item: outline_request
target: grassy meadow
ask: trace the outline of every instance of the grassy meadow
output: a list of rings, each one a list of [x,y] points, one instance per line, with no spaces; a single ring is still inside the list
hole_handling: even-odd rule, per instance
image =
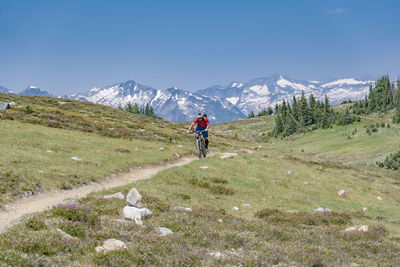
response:
[[[0,235],[0,264],[15,266],[40,266],[55,265],[78,266],[130,266],[134,265],[211,266],[398,266],[400,259],[400,213],[399,208],[400,172],[377,167],[376,163],[400,148],[399,128],[393,126],[387,127],[387,117],[373,116],[346,126],[335,126],[285,138],[270,138],[267,133],[274,127],[274,116],[258,117],[225,124],[213,125],[210,131],[211,149],[217,152],[213,156],[160,172],[151,179],[138,181],[132,184],[95,193],[67,205],[60,205],[41,213],[27,216],[22,222]],[[7,157],[1,156],[0,167],[18,178],[13,192],[23,192],[23,187],[39,184],[41,188],[64,187],[62,182],[70,181],[72,187],[94,180],[104,179],[112,172],[125,170],[130,166],[159,163],[176,159],[175,153],[190,154],[193,148],[191,138],[178,131],[187,125],[156,120],[142,121],[142,132],[149,135],[145,138],[137,138],[132,135],[108,136],[104,133],[71,127],[59,127],[28,121],[20,110],[0,120],[0,137],[1,147],[8,151]],[[125,194],[135,186],[144,197],[143,204],[153,212],[153,217],[144,221],[143,227],[130,220],[122,220],[122,211],[126,200],[104,199],[102,195],[120,192]],[[110,237],[126,242],[127,249],[105,253],[96,253],[94,248]],[[142,117],[115,111],[116,116],[128,116],[129,120],[119,119],[118,124],[122,129]],[[367,232],[354,231],[346,233],[346,228],[368,225]],[[168,227],[174,234],[161,237],[157,227]],[[222,159],[219,152],[237,152],[237,157]],[[47,104],[32,103],[34,111],[48,109]],[[58,228],[74,237],[65,240],[57,229]],[[113,110],[101,120],[112,122]],[[88,104],[87,110],[100,109],[99,105]],[[326,208],[331,212],[316,212],[319,207]],[[3,194],[3,200],[9,201],[13,198]],[[77,125],[89,116],[83,114]],[[87,104],[74,101],[71,106]],[[339,190],[346,190],[344,195],[338,196]],[[176,207],[192,208],[191,212]],[[73,156],[79,157],[81,161],[71,160]],[[76,185],[71,181],[80,180]]]

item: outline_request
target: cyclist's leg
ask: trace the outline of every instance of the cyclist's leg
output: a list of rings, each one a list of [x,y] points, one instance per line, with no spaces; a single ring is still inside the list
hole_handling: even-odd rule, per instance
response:
[[[208,138],[208,131],[204,131],[203,134],[203,135],[205,142],[205,146],[207,150],[208,148],[209,141]]]

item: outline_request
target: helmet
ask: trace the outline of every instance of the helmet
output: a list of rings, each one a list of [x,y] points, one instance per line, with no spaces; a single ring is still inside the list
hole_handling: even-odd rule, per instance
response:
[[[204,114],[200,112],[197,114],[197,118],[200,119],[202,118]]]

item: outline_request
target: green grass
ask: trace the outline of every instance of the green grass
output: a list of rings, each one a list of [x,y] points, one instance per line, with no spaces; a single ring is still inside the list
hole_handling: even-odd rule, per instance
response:
[[[57,187],[61,189],[68,189],[94,181],[104,180],[112,173],[125,171],[131,167],[147,164],[158,164],[169,161],[177,160],[176,152],[182,156],[191,154],[192,147],[188,141],[184,142],[175,141],[170,143],[155,141],[150,142],[145,140],[135,139],[130,140],[117,138],[104,137],[94,134],[68,130],[63,130],[14,121],[0,120],[0,144],[1,148],[0,155],[0,177],[8,177],[5,182],[0,183],[0,203],[3,204],[28,191],[35,193]],[[70,157],[79,157],[80,161],[74,160]],[[165,151],[160,151],[159,147],[164,147]],[[178,147],[179,143],[184,147]]]

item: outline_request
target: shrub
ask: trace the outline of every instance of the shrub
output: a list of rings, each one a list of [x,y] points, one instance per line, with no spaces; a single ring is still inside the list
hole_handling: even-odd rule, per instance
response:
[[[78,222],[83,222],[93,226],[99,224],[100,220],[98,213],[93,212],[93,210],[88,207],[82,206],[78,206],[78,205],[74,203],[75,204],[60,204],[56,207],[52,209],[52,211],[53,215],[62,217],[71,221]]]
[[[228,187],[226,187],[222,185],[216,184],[218,185],[213,185],[210,187],[210,191],[215,194],[222,195],[233,195],[235,193],[233,189]]]
[[[83,224],[79,222],[69,221],[65,222],[60,225],[61,230],[62,230],[72,236],[80,238],[84,238],[86,236],[86,232],[85,228]]]
[[[37,231],[46,228],[46,226],[43,219],[41,217],[37,216],[34,215],[34,216],[29,217],[25,224],[26,226],[27,227],[35,231]]]
[[[27,105],[24,110],[24,111],[26,114],[30,114],[34,112],[33,108],[29,105]]]

